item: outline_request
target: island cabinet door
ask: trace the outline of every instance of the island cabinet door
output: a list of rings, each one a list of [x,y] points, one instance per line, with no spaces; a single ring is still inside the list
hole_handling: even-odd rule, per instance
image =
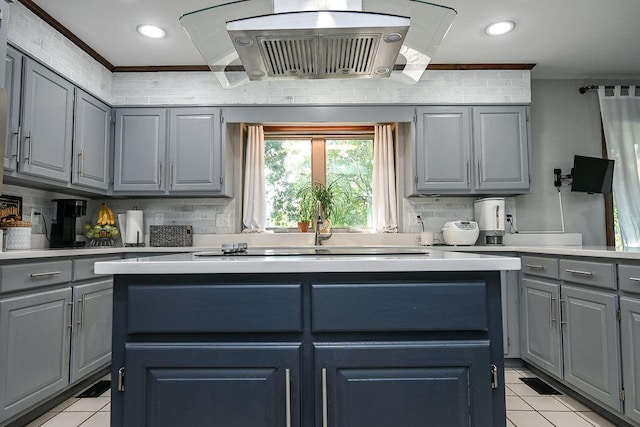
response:
[[[243,344],[196,343],[192,344],[127,344],[125,348],[125,367],[124,408],[122,420],[112,420],[113,426],[150,427],[200,426],[265,427],[300,426],[300,344]]]
[[[361,344],[315,344],[315,426],[360,427],[383,426],[422,427],[505,426],[504,387],[492,388],[490,353],[489,341],[473,341]]]

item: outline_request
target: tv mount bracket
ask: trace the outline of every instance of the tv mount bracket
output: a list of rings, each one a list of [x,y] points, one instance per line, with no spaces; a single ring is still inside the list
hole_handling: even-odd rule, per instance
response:
[[[554,168],[554,186],[559,189],[562,185],[562,180],[566,181],[573,178],[572,174],[565,175],[563,176],[561,172],[561,169],[556,168],[555,170]],[[572,168],[572,172],[573,174],[573,170]]]

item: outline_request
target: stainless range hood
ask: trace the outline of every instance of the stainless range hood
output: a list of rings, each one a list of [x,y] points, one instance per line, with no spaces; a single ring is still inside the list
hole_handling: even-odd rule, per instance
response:
[[[454,9],[415,0],[272,0],[241,0],[231,3],[224,3],[183,15],[179,20],[224,88],[232,88],[249,82],[294,79],[371,78],[388,77],[408,83],[415,83],[420,79],[438,45],[448,30],[456,14]]]
[[[410,25],[410,18],[387,15],[338,11],[319,11],[315,12],[295,12],[251,18],[228,22],[227,30],[250,80],[262,80],[266,78],[346,78],[389,77]]]

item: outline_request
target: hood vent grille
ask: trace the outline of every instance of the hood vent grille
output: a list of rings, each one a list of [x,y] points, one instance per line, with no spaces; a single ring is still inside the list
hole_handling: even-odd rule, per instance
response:
[[[260,52],[266,66],[266,70],[269,77],[284,77],[317,78],[321,76],[328,77],[343,77],[347,75],[371,75],[374,58],[379,41],[379,35],[342,35],[344,36],[293,38],[270,38],[262,37],[258,38]]]
[[[326,45],[326,54],[324,72],[328,75],[338,75],[352,74],[363,75],[370,74],[372,70],[373,58],[379,43],[379,37],[372,35],[362,35],[353,37],[338,37],[326,38],[323,40]]]
[[[308,38],[297,38],[293,39],[281,38],[263,38],[259,39],[262,56],[267,67],[267,74],[272,77],[287,77],[291,76],[310,77],[314,76],[318,74],[318,68],[313,54],[317,49],[317,39],[313,37]]]

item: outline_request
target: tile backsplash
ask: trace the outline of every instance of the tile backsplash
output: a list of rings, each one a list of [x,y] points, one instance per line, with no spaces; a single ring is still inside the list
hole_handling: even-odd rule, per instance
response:
[[[423,231],[423,227],[415,221],[416,215],[420,214],[424,227],[424,231],[430,231],[434,233],[434,243],[443,243],[442,234],[441,230],[445,222],[457,220],[474,220],[474,201],[483,197],[422,197],[418,198],[408,198],[404,199],[403,217],[405,226],[403,231],[407,233],[415,233]],[[505,197],[505,214],[512,215],[514,227],[517,227],[516,222],[516,212],[515,199],[512,197]]]

